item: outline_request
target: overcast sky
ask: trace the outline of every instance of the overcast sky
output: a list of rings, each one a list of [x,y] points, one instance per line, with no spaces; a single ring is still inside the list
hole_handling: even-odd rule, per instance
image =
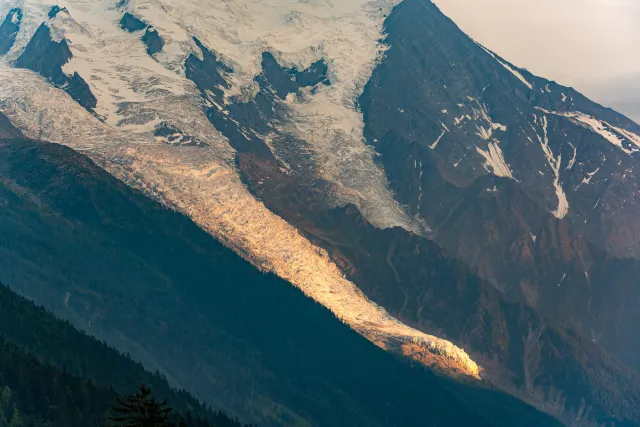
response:
[[[466,32],[479,42],[496,52],[518,66],[529,69],[533,73],[575,88],[592,99],[615,109],[640,122],[640,0],[433,0],[436,4]]]

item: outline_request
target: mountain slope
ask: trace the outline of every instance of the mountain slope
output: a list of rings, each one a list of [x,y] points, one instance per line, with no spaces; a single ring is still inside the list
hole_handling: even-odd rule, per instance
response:
[[[65,368],[61,369],[45,363],[39,358],[0,336],[0,425],[13,427],[58,426],[80,425],[90,427],[104,426],[112,414],[111,408],[121,397],[110,387],[70,374]],[[199,427],[241,427],[240,423],[219,412],[215,414],[199,408],[206,418],[201,418],[190,412],[182,411],[172,411],[170,418],[175,425],[183,417],[186,426]],[[116,370],[112,372],[115,376],[119,374]],[[103,344],[103,350],[108,348]]]
[[[44,363],[38,358],[0,336],[0,423],[5,426],[15,427],[58,426],[80,425],[90,427],[104,426],[112,414],[111,408],[121,397],[113,389],[70,374],[65,370]],[[224,413],[208,414],[208,420],[193,416],[190,412],[171,412],[171,421],[176,424],[184,416],[185,425],[195,427],[241,427],[240,423],[229,418]]]
[[[164,373],[172,383],[189,389],[212,404],[229,409],[267,425],[305,425],[324,422],[334,425],[428,425],[432,422],[463,425],[509,425],[514,418],[526,425],[556,425],[555,422],[499,392],[456,384],[433,377],[419,368],[412,369],[369,343],[288,284],[270,275],[262,274],[179,215],[164,208],[118,182],[83,157],[63,147],[13,139],[2,144],[2,236],[2,280],[85,329]],[[494,414],[509,406],[511,415],[502,420]],[[466,404],[469,395],[476,397]]]
[[[380,232],[364,221],[354,208],[326,210],[320,197],[327,183],[280,170],[277,161],[238,146],[238,163],[250,190],[273,211],[307,234],[315,244],[327,248],[334,262],[373,300],[405,322],[430,334],[445,337],[466,349],[495,380],[564,419],[590,423],[612,415],[638,421],[637,403],[637,374],[595,345],[589,354],[618,380],[580,368],[580,375],[589,378],[578,399],[568,364],[564,375],[557,375],[557,361],[553,358],[539,360],[524,357],[549,346],[548,329],[558,327],[584,335],[577,341],[563,343],[580,354],[591,337],[600,337],[600,344],[628,363],[633,365],[637,315],[632,308],[622,310],[624,299],[637,300],[635,261],[613,260],[603,247],[584,238],[584,228],[559,219],[557,187],[537,177],[518,182],[493,169],[485,154],[496,153],[489,160],[501,160],[494,134],[505,133],[504,141],[515,154],[519,142],[532,153],[517,155],[541,166],[549,177],[548,155],[564,138],[538,108],[562,110],[563,101],[621,127],[635,128],[635,123],[590,102],[576,92],[518,70],[470,40],[427,1],[405,1],[393,11],[386,23],[388,49],[359,102],[365,116],[365,135],[381,154],[380,161],[399,200],[407,205],[407,210],[423,217],[429,228],[428,235],[451,255],[443,253],[433,243],[400,230]],[[252,124],[238,119],[245,129],[255,128],[255,117],[267,117],[271,107],[260,100],[279,90],[277,80],[263,67],[256,110]],[[631,150],[629,139],[621,149],[592,131],[565,122],[578,141],[609,152]],[[574,154],[569,140],[564,168],[584,169],[580,157],[589,153],[584,147]],[[530,111],[533,124],[520,136],[521,125],[526,122],[523,111]],[[612,390],[599,397],[590,394],[593,387]],[[626,265],[623,273],[612,274],[614,266]],[[471,272],[452,260],[452,255],[470,267]],[[490,102],[513,103],[492,108]],[[468,108],[455,118],[452,111]],[[543,91],[530,89],[534,81]],[[501,113],[499,122],[489,115]],[[473,277],[476,271],[485,281]],[[451,157],[447,167],[443,157]]]
[[[172,389],[164,378],[159,375],[145,371],[142,365],[119,353],[105,344],[77,330],[69,323],[58,319],[42,308],[19,296],[3,285],[0,285],[0,335],[8,347],[15,346],[19,347],[13,353],[22,353],[37,359],[44,365],[49,365],[81,380],[91,381],[109,395],[108,399],[102,399],[101,408],[106,409],[114,402],[113,397],[117,395],[129,395],[136,392],[140,384],[144,384],[151,389],[157,398],[167,401],[173,409],[181,413],[189,413],[193,419],[205,419],[215,424],[220,423],[231,424],[231,420],[226,418],[225,414],[214,414],[198,401],[185,391]],[[6,364],[7,375],[16,375],[12,364]],[[11,389],[18,391],[12,384]]]
[[[526,302],[557,322],[566,323],[597,340],[629,364],[638,365],[632,348],[636,331],[630,326],[638,320],[634,311],[620,306],[621,300],[638,300],[634,273],[615,277],[614,285],[601,279],[612,263],[627,263],[629,272],[635,269],[635,261],[613,261],[633,243],[617,239],[620,232],[625,240],[633,237],[636,186],[635,171],[638,124],[593,103],[569,89],[519,71],[469,39],[431,3],[411,0],[398,7],[387,23],[389,49],[385,61],[377,68],[360,101],[365,116],[367,141],[374,143],[398,199],[426,220],[435,241],[493,283],[511,299]],[[596,209],[605,202],[606,214]]]

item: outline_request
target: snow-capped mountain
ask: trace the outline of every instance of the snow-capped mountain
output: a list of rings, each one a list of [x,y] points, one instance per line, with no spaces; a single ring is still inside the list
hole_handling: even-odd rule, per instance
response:
[[[2,71],[2,102],[4,111],[28,136],[64,144],[86,153],[126,182],[145,189],[191,216],[197,223],[253,261],[260,269],[276,272],[328,307],[340,318],[382,346],[398,347],[406,342],[414,342],[428,353],[434,348],[446,354],[468,374],[477,375],[478,367],[465,353],[448,342],[407,327],[367,300],[343,275],[321,250],[313,246],[290,225],[266,209],[243,185],[234,165],[234,150],[257,150],[273,157],[267,143],[278,144],[278,136],[266,126],[242,129],[237,119],[221,106],[229,104],[229,111],[243,106],[239,93],[253,90],[253,74],[259,72],[253,62],[262,58],[259,47],[227,53],[246,60],[233,65],[247,70],[237,73],[217,60],[195,35],[213,44],[216,36],[175,29],[166,17],[158,18],[157,31],[165,35],[164,50],[175,55],[155,58],[144,39],[152,28],[126,10],[148,10],[146,3],[118,5],[105,1],[51,7],[47,12],[47,4],[27,2],[11,9],[35,20],[45,19],[40,25],[22,26]],[[373,20],[365,10],[336,10],[344,16],[310,17],[310,31],[326,20],[349,19],[362,20],[362,32],[370,32]],[[366,196],[373,207],[389,204],[392,217],[409,222],[386,188],[379,182],[380,191]],[[273,7],[275,22],[263,22],[262,33],[241,35],[270,40],[277,24],[291,14],[281,7]],[[360,135],[353,161],[366,164],[382,183],[383,179]],[[262,13],[252,12],[227,18],[237,19],[236,26],[246,25],[246,16],[261,17]],[[239,39],[233,44],[234,48],[248,49],[253,43]],[[238,82],[224,80],[218,73],[218,66],[228,75],[237,76]],[[330,206],[339,203],[339,196],[328,195],[323,202]],[[346,89],[334,84],[337,93],[317,95],[322,97],[341,96]],[[336,61],[345,61],[343,48],[334,48]],[[337,99],[337,110],[358,117]],[[340,135],[343,122],[327,117]],[[372,68],[375,52],[369,63],[358,65],[364,70]],[[220,18],[212,4],[210,21]],[[312,47],[305,47],[304,59],[321,53],[308,53]],[[181,6],[175,13],[197,13]],[[357,185],[368,185],[367,180],[352,178]],[[218,132],[216,118],[225,124]],[[325,70],[318,73],[328,83]],[[179,15],[171,18],[179,21],[187,18]],[[174,30],[164,33],[162,24]],[[305,78],[315,78],[311,69]],[[227,132],[235,132],[230,139],[225,138]],[[300,31],[294,25],[292,37]],[[329,115],[336,111],[326,106]],[[387,199],[377,204],[377,198]]]
[[[264,271],[275,273],[333,312],[341,320],[379,346],[456,377],[483,378],[566,421],[592,426],[611,416],[640,422],[637,385],[623,404],[612,403],[594,389],[620,394],[622,362],[611,362],[603,349],[636,370],[640,366],[635,332],[640,225],[636,164],[640,159],[640,126],[622,115],[591,102],[574,90],[528,73],[468,38],[428,0],[353,0],[348,2],[276,0],[247,1],[81,0],[18,0],[0,3],[0,111],[28,138],[62,144],[81,152],[127,184],[189,216],[195,223]],[[607,382],[587,369],[590,362],[616,379]],[[562,345],[576,362],[559,364],[555,359]],[[567,377],[577,370],[587,383],[569,387]],[[588,364],[575,350],[589,354]]]

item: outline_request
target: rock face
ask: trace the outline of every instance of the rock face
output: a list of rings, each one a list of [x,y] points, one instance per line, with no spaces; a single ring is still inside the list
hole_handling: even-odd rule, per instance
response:
[[[593,103],[573,91],[520,70],[473,42],[429,2],[405,1],[387,21],[389,50],[359,100],[365,117],[367,140],[376,147],[394,192],[409,211],[424,218],[435,241],[495,285],[510,300],[527,303],[555,321],[569,325],[598,342],[630,364],[640,366],[633,346],[637,313],[620,302],[639,300],[634,267],[603,281],[603,274],[615,263],[632,266],[638,251],[633,241],[637,224],[637,173],[640,126],[622,116]]]
[[[151,27],[148,27],[145,32],[141,40],[146,44],[147,48],[147,53],[152,56],[162,51],[164,44],[163,40],[155,29]]]
[[[455,377],[461,372],[478,376],[572,425],[597,426],[612,420],[640,424],[640,360],[638,353],[640,226],[637,163],[640,159],[640,126],[620,114],[587,100],[575,90],[530,74],[471,40],[428,0],[376,1],[355,0],[330,9],[310,3],[230,1],[242,14],[231,13],[214,2],[184,1],[178,9],[161,0],[153,6],[134,0],[113,5],[97,0],[89,6],[68,2],[67,8],[53,8],[41,25],[35,18],[12,39],[17,12],[11,10],[0,29],[0,43],[10,44],[18,60],[0,67],[0,108],[26,136],[61,143],[84,153],[121,180],[189,216],[196,224],[261,269],[287,280],[378,346]],[[155,363],[157,348],[146,343],[140,357]],[[35,9],[27,2],[21,13],[32,17]],[[103,326],[112,333],[118,327],[108,322]]]
[[[56,86],[62,88],[75,100],[89,111],[96,107],[97,101],[88,85],[76,71],[70,76],[63,71],[64,66],[73,56],[66,39],[57,41],[52,38],[51,28],[43,23],[38,29],[31,40],[15,63],[16,67],[30,69],[49,79]],[[53,8],[49,14],[51,19],[58,17],[60,12],[68,14],[67,10]]]
[[[4,55],[10,51],[14,44],[18,33],[22,16],[22,11],[18,8],[12,8],[9,12],[0,26],[0,55]]]
[[[136,32],[145,29],[146,25],[145,23],[130,13],[128,12],[123,15],[123,16],[120,22],[120,27],[124,30],[131,32]]]

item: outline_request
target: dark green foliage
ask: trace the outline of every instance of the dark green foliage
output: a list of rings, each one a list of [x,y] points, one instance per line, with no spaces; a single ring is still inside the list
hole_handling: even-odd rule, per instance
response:
[[[6,387],[0,388],[0,427],[22,427],[24,424],[21,414],[16,405],[12,390],[5,386]]]
[[[109,422],[106,427],[173,427],[177,425],[177,427],[242,427],[239,422],[232,420],[221,413],[217,414],[218,418],[211,424],[202,420],[193,418],[190,413],[184,414],[175,413],[166,400],[160,401],[156,398],[151,390],[144,385],[140,385],[137,392],[124,398],[118,398],[116,404],[112,407]]]
[[[44,363],[18,346],[0,336],[0,427],[102,427],[108,420],[112,405],[117,415],[113,416],[114,426],[169,427],[181,422],[184,427],[242,427],[237,421],[233,420],[222,413],[210,414],[210,420],[205,420],[190,413],[173,412],[165,401],[159,402],[154,399],[149,388],[141,386],[138,393],[127,399],[121,399],[113,389],[73,375],[68,372]],[[127,422],[138,417],[127,417],[125,408],[141,409],[143,413],[142,422],[136,424]],[[118,371],[111,374],[118,375]],[[117,423],[121,419],[125,421]]]
[[[93,382],[82,380],[66,372],[42,363],[19,347],[0,337],[0,420],[0,426],[23,427],[40,426],[65,427],[69,426],[98,427],[106,420],[105,416],[116,395],[112,390],[99,386]]]
[[[166,401],[157,401],[148,387],[141,385],[136,393],[124,399],[118,399],[117,403],[113,408],[114,415],[109,417],[111,427],[171,427],[170,416],[172,410],[168,405]]]
[[[213,416],[198,401],[186,392],[172,389],[163,377],[149,373],[142,366],[96,339],[76,330],[70,323],[59,320],[42,308],[17,295],[0,283],[0,336],[19,345],[45,362],[51,364],[72,374],[111,387],[119,393],[126,394],[133,392],[140,383],[148,384],[157,396],[167,400],[178,411],[189,411],[200,417],[208,417]]]
[[[145,371],[142,365],[121,354],[104,343],[77,330],[70,323],[57,319],[44,309],[17,295],[4,285],[0,284],[0,339],[17,354],[24,354],[36,361],[33,366],[52,365],[48,368],[41,368],[40,371],[53,372],[62,370],[68,378],[83,378],[93,387],[101,387],[108,390],[109,401],[103,409],[119,394],[128,394],[133,392],[139,384],[148,384],[155,396],[159,396],[175,410],[172,422],[183,415],[186,427],[205,427],[209,426],[230,427],[241,427],[240,423],[221,411],[213,412],[205,407],[186,391],[172,389],[162,376]],[[0,374],[0,388],[4,385]]]

